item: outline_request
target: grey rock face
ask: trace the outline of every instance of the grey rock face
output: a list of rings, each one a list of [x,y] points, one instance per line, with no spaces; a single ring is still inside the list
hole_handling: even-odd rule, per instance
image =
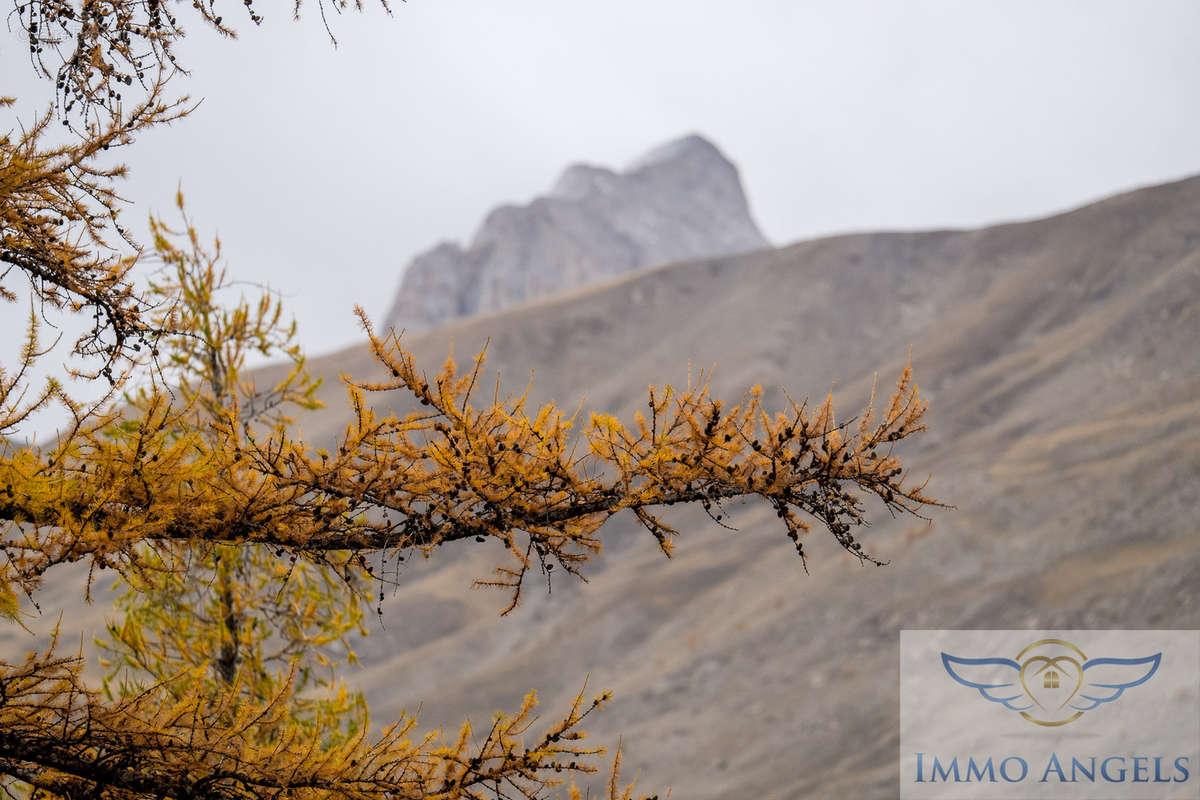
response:
[[[619,274],[673,261],[748,251],[770,246],[751,217],[736,168],[714,145],[698,135],[689,135],[653,150],[620,173],[605,168],[579,164],[567,168],[548,194],[524,206],[503,206],[491,211],[467,248],[447,242],[417,256],[406,269],[399,291],[385,320],[385,326],[416,332],[451,320],[496,311],[548,295],[599,282]]]

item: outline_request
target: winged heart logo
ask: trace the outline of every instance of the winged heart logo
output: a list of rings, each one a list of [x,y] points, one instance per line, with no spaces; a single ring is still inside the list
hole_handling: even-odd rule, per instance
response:
[[[955,681],[978,691],[983,698],[1017,712],[1031,723],[1046,726],[1060,726],[1075,721],[1086,712],[1119,699],[1126,690],[1148,681],[1157,672],[1162,660],[1162,652],[1141,658],[1087,657],[1079,647],[1060,639],[1042,639],[1027,646],[1015,657],[963,658],[941,652],[943,667]]]

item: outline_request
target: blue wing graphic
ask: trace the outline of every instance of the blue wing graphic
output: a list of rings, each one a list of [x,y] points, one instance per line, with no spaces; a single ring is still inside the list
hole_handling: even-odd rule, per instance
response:
[[[1102,704],[1116,700],[1127,689],[1145,682],[1156,672],[1161,663],[1162,652],[1142,658],[1096,658],[1086,661],[1082,666],[1083,681],[1076,699],[1071,703],[1071,707],[1081,711],[1091,710]]]
[[[947,673],[959,683],[977,690],[986,699],[1016,711],[1028,710],[1034,706],[1032,700],[1020,686],[1018,680],[1020,665],[1014,660],[1006,658],[960,658],[941,652],[942,661]]]

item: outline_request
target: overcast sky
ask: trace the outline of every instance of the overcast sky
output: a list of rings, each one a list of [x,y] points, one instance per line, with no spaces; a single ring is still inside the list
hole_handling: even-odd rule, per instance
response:
[[[358,338],[351,308],[357,301],[380,320],[412,255],[444,239],[468,239],[488,210],[501,203],[521,203],[546,190],[563,167],[575,160],[620,167],[653,145],[694,130],[712,139],[740,167],[753,211],[765,233],[777,244],[848,230],[966,226],[1043,215],[1129,188],[1200,173],[1200,1],[854,2],[654,0],[411,0],[397,3],[391,18],[375,6],[331,20],[341,46],[333,48],[310,0],[299,23],[290,22],[287,3],[258,0],[263,28],[239,20],[241,4],[224,14],[243,31],[238,42],[222,41],[184,13],[192,37],[179,52],[194,75],[175,84],[204,101],[193,117],[147,136],[124,156],[134,172],[125,189],[141,220],[151,210],[167,210],[180,180],[198,224],[220,232],[234,275],[276,287],[287,297],[310,353],[324,352]],[[23,44],[15,30],[3,33],[1,92],[45,99],[50,87],[31,78]],[[11,306],[2,311],[4,336],[15,331]]]

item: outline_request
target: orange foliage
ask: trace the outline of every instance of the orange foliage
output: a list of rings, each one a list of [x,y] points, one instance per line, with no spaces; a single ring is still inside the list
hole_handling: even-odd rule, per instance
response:
[[[876,563],[853,533],[866,522],[864,500],[873,494],[888,511],[915,514],[936,502],[908,481],[893,446],[922,429],[924,408],[907,367],[884,411],[865,410],[853,425],[836,423],[830,399],[814,409],[795,403],[769,414],[756,387],[727,409],[702,380],[680,390],[650,387],[646,410],[627,423],[600,413],[585,419],[520,397],[479,399],[484,353],[463,373],[451,357],[435,375],[424,374],[395,334],[378,335],[359,311],[373,354],[391,378],[378,382],[345,381],[350,422],[330,452],[296,437],[293,416],[316,406],[313,381],[276,301],[223,303],[219,247],[206,250],[185,216],[184,245],[158,221],[152,225],[164,277],[140,286],[131,271],[141,254],[118,221],[121,202],[112,185],[124,168],[103,165],[104,151],[130,143],[136,133],[187,114],[186,105],[162,100],[170,43],[182,35],[173,16],[154,1],[83,5],[37,0],[18,9],[36,59],[57,45],[54,30],[82,32],[57,71],[60,104],[106,112],[76,129],[73,144],[47,145],[50,113],[0,144],[0,281],[24,277],[34,312],[16,370],[0,371],[0,616],[17,625],[53,566],[82,560],[122,577],[124,622],[104,640],[113,673],[101,692],[84,685],[81,659],[47,653],[0,665],[0,788],[33,787],[44,796],[274,798],[539,798],[556,785],[577,798],[570,777],[595,771],[600,748],[586,745],[580,723],[608,697],[580,695],[560,720],[534,735],[534,697],[484,731],[418,735],[409,716],[372,735],[364,704],[335,679],[310,681],[313,666],[334,666],[323,649],[360,625],[363,586],[377,576],[366,556],[430,555],[449,541],[498,539],[509,559],[480,584],[504,589],[511,612],[532,572],[577,575],[600,549],[603,524],[620,512],[632,513],[668,556],[681,535],[664,516],[666,506],[695,503],[722,525],[724,501],[749,497],[771,506],[802,561],[812,520],[853,557]],[[92,320],[72,349],[72,372],[105,376],[112,389],[96,403],[77,403],[55,378],[32,388],[31,370],[47,351],[38,338],[38,314],[48,308]],[[58,402],[70,419],[55,441],[39,448],[16,441],[32,413]],[[292,368],[274,385],[258,386],[242,366],[252,350],[287,359]],[[114,83],[128,84],[157,68],[145,101],[123,113]],[[396,395],[419,410],[402,416],[378,414],[369,398]],[[632,798],[633,788],[620,786],[618,754],[607,789],[611,800]],[[201,2],[201,16],[226,31],[210,3]],[[130,43],[140,37],[151,45],[144,65]],[[0,300],[17,302],[18,292],[0,283]]]

